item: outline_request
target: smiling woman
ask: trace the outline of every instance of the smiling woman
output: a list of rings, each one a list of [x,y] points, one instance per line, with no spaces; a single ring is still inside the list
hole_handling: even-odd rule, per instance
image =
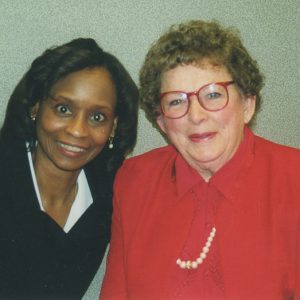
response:
[[[133,149],[136,140],[138,91],[136,86],[127,72],[118,60],[112,55],[104,51],[91,39],[76,39],[64,45],[48,49],[32,63],[31,67],[17,86],[10,98],[4,123],[0,133],[0,237],[1,244],[0,259],[0,298],[61,299],[81,299],[93,278],[102,260],[109,240],[110,228],[112,185],[115,173],[127,154]]]
[[[57,194],[47,193],[47,189],[52,188],[48,182],[43,182],[44,176],[39,176],[39,174],[44,174],[45,169],[57,174],[61,181],[66,175],[67,170],[67,180],[72,173],[77,177],[83,167],[97,156],[105,146],[110,136],[113,136],[117,125],[117,118],[114,113],[116,104],[116,95],[115,86],[108,71],[105,68],[95,67],[71,73],[54,84],[50,91],[50,95],[42,102],[36,103],[31,111],[31,115],[36,119],[36,131],[38,143],[36,150],[33,154],[33,159],[40,189],[44,192],[41,198],[44,210],[62,227],[65,225],[71,208],[71,204],[74,200],[74,195],[75,183],[69,186],[73,187],[65,197],[57,197]]]
[[[192,20],[172,27],[151,45],[140,72],[140,98],[148,119],[157,126],[169,141],[169,145],[126,160],[118,172],[115,182],[112,233],[105,276],[100,299],[175,299],[179,300],[194,299],[244,299],[263,300],[298,299],[300,294],[300,204],[299,200],[300,190],[300,151],[295,149],[273,143],[255,135],[249,127],[260,104],[263,79],[256,62],[244,47],[236,30],[224,27],[217,23]]]
[[[114,113],[116,104],[116,94],[115,87],[109,72],[105,69],[96,67],[91,69],[86,69],[72,73],[59,81],[54,85],[50,91],[50,96],[45,99],[41,104],[37,103],[32,110],[32,115],[37,116],[36,122],[38,145],[35,155],[36,164],[43,169],[43,162],[63,171],[77,171],[98,155],[106,144],[110,136],[113,136],[117,125],[117,118]]]

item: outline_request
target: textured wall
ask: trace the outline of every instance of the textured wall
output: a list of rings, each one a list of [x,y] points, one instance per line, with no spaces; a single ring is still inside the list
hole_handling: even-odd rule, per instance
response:
[[[48,47],[66,42],[78,36],[95,38],[104,49],[113,53],[123,62],[137,82],[138,71],[149,46],[169,25],[192,18],[208,19],[216,19],[227,25],[238,27],[248,49],[257,60],[266,77],[266,85],[263,91],[264,99],[262,110],[258,116],[255,131],[260,135],[278,142],[300,148],[300,100],[298,91],[300,90],[299,39],[300,1],[296,0],[264,0],[227,0],[217,1],[195,0],[166,0],[162,1],[140,0],[68,0],[16,0],[12,1],[0,0],[0,63],[1,67],[0,78],[0,124],[3,120],[7,100],[17,82],[29,66],[33,59]],[[140,117],[138,142],[134,155],[165,143],[160,136],[145,119],[142,111]],[[97,299],[100,280],[98,274],[85,299]]]

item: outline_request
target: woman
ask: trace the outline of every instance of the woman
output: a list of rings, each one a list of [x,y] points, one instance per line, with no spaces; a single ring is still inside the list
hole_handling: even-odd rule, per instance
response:
[[[33,62],[30,68],[16,88],[9,101],[5,120],[0,133],[0,201],[1,205],[0,214],[0,298],[10,299],[81,299],[93,278],[103,258],[110,236],[112,182],[116,171],[124,159],[125,155],[132,150],[136,139],[138,90],[136,86],[127,72],[118,60],[112,55],[102,50],[93,39],[80,38],[63,45],[47,50]]]
[[[298,299],[300,284],[299,254],[300,250],[299,218],[300,204],[300,151],[273,143],[254,135],[248,127],[260,105],[260,92],[263,85],[263,78],[256,63],[250,56],[234,30],[225,28],[214,22],[191,21],[172,28],[153,44],[148,53],[140,73],[141,99],[148,118],[159,127],[171,144],[127,160],[118,172],[115,183],[112,237],[106,274],[101,295],[104,299]]]

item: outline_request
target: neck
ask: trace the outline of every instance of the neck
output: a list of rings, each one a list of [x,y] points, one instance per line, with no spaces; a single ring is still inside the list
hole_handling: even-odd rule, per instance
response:
[[[39,189],[43,210],[62,228],[64,228],[71,210],[72,206],[77,194],[77,180],[80,170],[72,172],[64,171],[57,168],[49,163],[45,163],[45,159],[39,160],[33,157],[33,161],[37,182]]]
[[[54,166],[50,164],[45,164],[44,160],[38,159],[38,157],[33,154],[33,163],[35,171],[38,186],[43,204],[47,202],[47,205],[63,205],[70,202],[73,202],[77,193],[77,180],[80,170],[76,171],[67,171],[61,170]]]

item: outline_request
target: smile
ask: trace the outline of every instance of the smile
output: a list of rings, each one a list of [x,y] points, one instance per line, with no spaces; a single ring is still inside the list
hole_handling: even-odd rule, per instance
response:
[[[58,145],[68,151],[74,152],[78,153],[85,152],[85,149],[75,146],[67,145],[69,144],[64,144],[60,142],[57,142]]]

